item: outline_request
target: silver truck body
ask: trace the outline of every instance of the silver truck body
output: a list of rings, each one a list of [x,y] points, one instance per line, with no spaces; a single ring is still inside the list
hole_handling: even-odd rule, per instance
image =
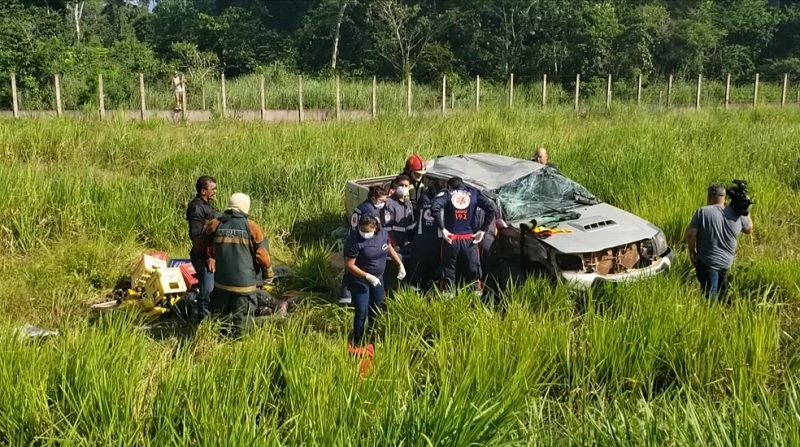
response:
[[[423,183],[446,182],[451,176],[459,176],[468,184],[494,200],[499,210],[499,216],[508,226],[519,229],[556,212],[578,213],[581,217],[553,223],[547,226],[552,229],[570,230],[568,233],[557,233],[540,241],[547,251],[547,259],[541,264],[546,270],[565,281],[574,289],[586,289],[599,282],[619,282],[636,281],[664,273],[670,269],[675,257],[674,251],[667,245],[663,232],[655,225],[628,212],[597,200],[583,187],[554,169],[535,162],[494,154],[478,153],[443,157],[430,161]],[[347,182],[345,194],[346,211],[349,215],[367,196],[369,185],[388,184],[395,176],[383,176]]]

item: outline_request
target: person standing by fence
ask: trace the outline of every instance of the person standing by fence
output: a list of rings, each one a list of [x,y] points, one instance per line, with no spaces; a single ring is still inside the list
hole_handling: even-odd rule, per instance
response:
[[[179,112],[183,110],[183,95],[185,88],[186,82],[184,78],[177,72],[173,72],[172,80],[171,81],[174,94],[175,101],[175,111]]]

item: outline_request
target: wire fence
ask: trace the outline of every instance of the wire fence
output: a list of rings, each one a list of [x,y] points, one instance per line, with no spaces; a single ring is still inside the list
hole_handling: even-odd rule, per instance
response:
[[[31,89],[19,84],[13,73],[10,78],[11,92],[9,100],[0,105],[0,116],[20,118],[58,116],[118,116],[142,120],[153,117],[195,120],[207,120],[220,117],[273,121],[293,121],[375,117],[379,113],[408,115],[476,109],[571,107],[580,112],[607,110],[620,103],[658,109],[679,108],[733,108],[800,105],[800,86],[791,86],[788,74],[779,79],[761,80],[758,74],[750,83],[733,83],[729,75],[724,79],[677,79],[671,75],[658,78],[615,79],[610,76],[583,81],[580,76],[570,77],[515,78],[513,74],[504,82],[488,82],[478,77],[468,79],[443,77],[440,83],[416,83],[410,76],[401,82],[389,82],[355,77],[307,78],[285,74],[271,76],[251,75],[227,81],[224,76],[201,79],[188,79],[183,93],[176,98],[169,82],[148,82],[142,73],[137,78],[97,76],[91,79],[54,75],[51,83],[44,88]]]

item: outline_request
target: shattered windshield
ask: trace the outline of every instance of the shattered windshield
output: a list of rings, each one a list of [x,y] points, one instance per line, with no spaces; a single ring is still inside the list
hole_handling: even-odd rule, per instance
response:
[[[502,187],[497,192],[503,208],[503,213],[505,221],[513,221],[525,218],[530,218],[550,213],[563,211],[584,205],[598,203],[595,197],[587,189],[550,167],[546,167]]]

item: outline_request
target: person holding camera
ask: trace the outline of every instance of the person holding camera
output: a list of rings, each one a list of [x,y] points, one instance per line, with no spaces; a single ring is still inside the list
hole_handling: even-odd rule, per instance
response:
[[[751,203],[743,190],[742,197],[748,201],[744,207],[735,202],[738,195],[734,194],[731,204],[726,206],[726,187],[715,183],[708,188],[707,205],[696,210],[686,231],[685,239],[690,257],[695,266],[697,278],[706,296],[715,298],[726,291],[726,273],[733,263],[737,249],[737,237],[741,233],[751,234],[754,227],[747,209]]]

